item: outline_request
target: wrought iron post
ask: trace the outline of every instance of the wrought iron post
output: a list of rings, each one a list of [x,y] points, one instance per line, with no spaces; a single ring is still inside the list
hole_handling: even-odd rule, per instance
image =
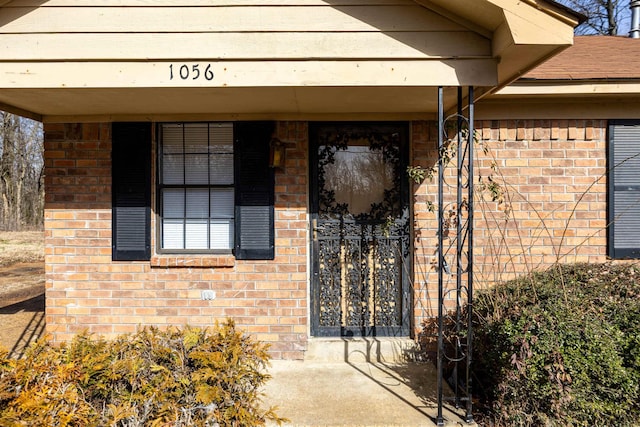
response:
[[[473,423],[472,402],[472,382],[471,375],[473,326],[472,328],[473,312],[473,287],[474,283],[473,256],[474,207],[474,167],[473,169],[474,155],[475,129],[474,122],[474,92],[473,87],[469,87],[468,96],[469,100],[468,109],[469,130],[468,135],[468,186],[467,190],[468,194],[468,203],[467,248],[468,252],[467,279],[467,351],[466,381],[465,379],[467,400],[466,417],[465,421],[468,423]]]
[[[444,268],[443,233],[443,220],[444,208],[443,204],[444,172],[444,166],[442,160],[442,152],[444,144],[444,111],[443,88],[438,86],[438,221],[439,225],[438,234],[438,314],[437,363],[437,388],[438,406],[436,422],[438,426],[444,426],[443,409],[443,368],[444,345],[443,337],[444,315],[443,311],[444,299],[444,279],[443,272]]]
[[[473,423],[471,378],[472,342],[473,252],[473,170],[474,121],[473,88],[469,88],[467,94],[468,105],[464,109],[463,102],[463,88],[459,87],[457,95],[457,112],[444,118],[443,88],[438,88],[438,225],[438,341],[437,364],[438,410],[436,422],[440,426],[444,425],[442,410],[444,398],[445,369],[450,373],[448,380],[453,392],[452,400],[458,408],[464,403],[466,408],[465,419],[467,423]],[[452,156],[456,157],[455,185],[446,182],[445,171]],[[452,194],[449,201],[445,203],[445,184]],[[455,222],[455,235],[450,235],[453,227],[452,221]],[[455,212],[455,215],[445,216],[445,212]]]

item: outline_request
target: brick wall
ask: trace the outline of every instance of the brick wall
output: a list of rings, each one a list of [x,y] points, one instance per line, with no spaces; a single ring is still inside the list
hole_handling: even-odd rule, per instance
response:
[[[237,325],[261,340],[272,344],[271,351],[274,358],[301,358],[306,345],[307,334],[307,127],[304,122],[278,123],[278,137],[287,144],[287,160],[285,168],[276,172],[275,222],[276,256],[275,261],[237,261],[231,256],[180,257],[154,255],[151,262],[111,262],[111,125],[103,123],[65,124],[45,124],[45,170],[46,200],[45,204],[46,308],[47,331],[55,341],[61,341],[84,329],[107,337],[133,331],[141,324],[206,326],[233,316]],[[216,299],[209,301],[201,300],[201,291],[209,289],[216,291]]]
[[[476,122],[477,135],[475,171],[476,195],[475,199],[474,265],[476,289],[532,270],[544,268],[555,262],[600,262],[606,259],[606,120],[497,120]],[[416,326],[419,330],[423,322],[437,313],[437,237],[434,232],[437,228],[437,215],[427,209],[428,202],[437,202],[437,181],[414,185],[415,253]],[[437,162],[437,131],[435,123],[415,122],[413,126],[413,164],[429,168]],[[501,203],[492,202],[487,191],[482,192],[479,177],[487,184],[490,174],[504,191]],[[455,175],[453,169],[448,169],[446,175],[450,183]],[[445,275],[449,287],[453,278]],[[444,201],[451,204],[451,194]],[[488,150],[483,154],[482,146]]]
[[[529,270],[543,268],[555,262],[602,262],[606,257],[607,186],[606,181],[606,120],[525,120],[521,121],[488,121],[476,123],[490,154],[480,159],[479,173],[488,176],[490,164],[496,163],[499,182],[507,188],[504,204],[498,206],[492,203],[481,204],[483,211],[501,212],[497,215],[484,215],[477,234],[478,260],[482,266],[482,280],[490,282]],[[490,244],[501,240],[510,251],[500,250]]]
[[[276,173],[275,203],[276,261],[237,261],[231,256],[176,257],[154,255],[151,262],[111,262],[111,124],[45,124],[46,203],[45,210],[47,313],[47,329],[56,341],[65,340],[78,331],[87,330],[107,336],[135,330],[140,324],[171,325],[210,325],[229,316],[234,318],[239,326],[264,341],[271,343],[274,358],[302,358],[308,335],[308,193],[308,128],[305,122],[278,122],[277,135],[287,145],[287,166]],[[485,194],[476,194],[475,249],[475,287],[481,288],[502,279],[550,265],[553,261],[604,261],[606,253],[606,121],[530,121],[477,121],[476,178],[491,176],[505,191],[502,203],[491,202]],[[415,318],[417,329],[437,312],[437,275],[435,267],[437,248],[437,218],[427,205],[437,202],[437,181],[413,185]],[[430,168],[437,162],[437,129],[433,122],[412,122],[412,164]],[[202,290],[215,290],[217,298],[209,302],[201,299]],[[455,185],[455,170],[446,171],[447,180]],[[445,202],[453,203],[449,193]],[[486,146],[486,155],[478,148]]]

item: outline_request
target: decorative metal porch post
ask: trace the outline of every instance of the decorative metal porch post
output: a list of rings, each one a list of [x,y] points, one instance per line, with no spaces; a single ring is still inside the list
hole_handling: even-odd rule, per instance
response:
[[[443,406],[443,353],[444,345],[443,341],[444,319],[444,312],[443,308],[444,300],[444,274],[443,228],[443,218],[444,208],[443,204],[444,172],[444,167],[442,163],[442,155],[444,144],[444,118],[443,95],[443,88],[438,86],[438,225],[438,315],[437,360],[437,392],[438,400],[437,425],[444,426],[444,420],[442,412]]]
[[[465,422],[473,423],[470,368],[472,359],[472,308],[473,286],[473,168],[474,122],[473,88],[469,87],[467,95],[468,103],[465,118],[463,104],[463,89],[459,86],[457,100],[457,112],[444,118],[444,88],[438,87],[438,247],[438,311],[437,392],[438,400],[437,425],[444,426],[443,408],[444,398],[445,369],[450,375],[447,379],[453,391],[452,399],[457,407],[466,405]],[[445,171],[452,157],[456,157],[455,186],[447,182]],[[455,194],[455,201],[449,200],[445,203],[445,185],[450,192],[451,200]],[[455,236],[450,235],[455,224]],[[452,211],[455,215],[444,215]]]

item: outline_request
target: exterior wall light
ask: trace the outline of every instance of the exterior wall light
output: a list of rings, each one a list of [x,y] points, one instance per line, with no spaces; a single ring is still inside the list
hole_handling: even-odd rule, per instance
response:
[[[273,138],[270,142],[270,147],[269,166],[273,168],[278,168],[283,167],[285,163],[286,151],[286,147],[282,141],[277,138]]]

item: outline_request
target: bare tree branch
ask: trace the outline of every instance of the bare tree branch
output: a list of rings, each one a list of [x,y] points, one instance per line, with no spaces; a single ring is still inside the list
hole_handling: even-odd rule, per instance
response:
[[[43,206],[44,194],[41,184],[41,178],[43,166],[43,137],[42,128],[39,123],[5,112],[0,112],[0,229],[9,230],[17,230],[37,228],[41,227],[43,222]]]
[[[575,33],[579,35],[617,35],[621,29],[621,24],[627,17],[629,13],[629,0],[559,0],[559,2],[586,16],[587,20],[576,28]]]

